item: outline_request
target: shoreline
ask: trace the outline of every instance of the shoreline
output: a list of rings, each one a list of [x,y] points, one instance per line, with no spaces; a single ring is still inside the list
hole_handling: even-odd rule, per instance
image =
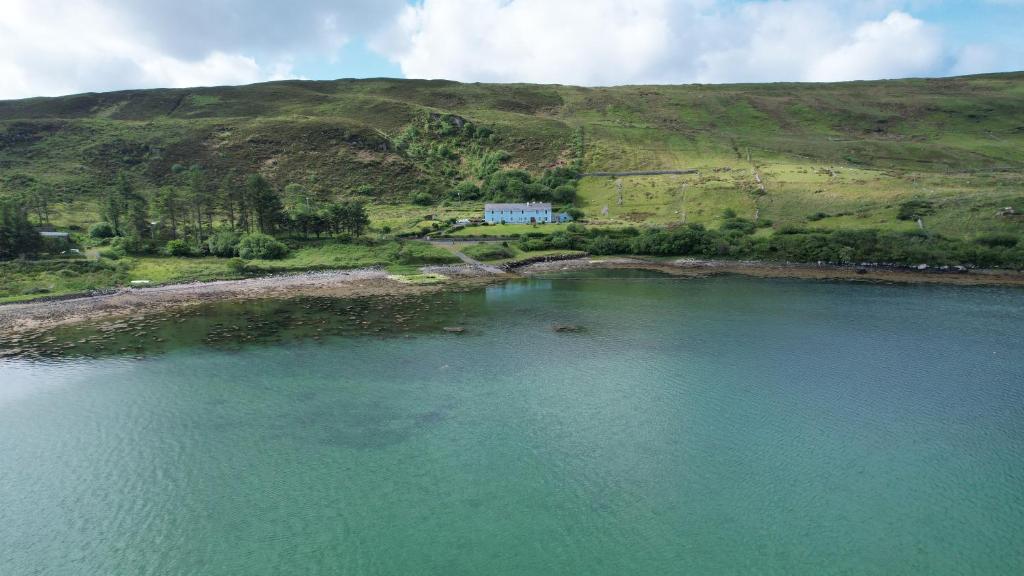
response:
[[[706,277],[725,274],[735,274],[753,277],[902,284],[938,284],[968,286],[1009,286],[1024,287],[1024,273],[1009,271],[973,270],[967,273],[902,269],[845,267],[826,265],[682,259],[660,261],[629,257],[581,258],[540,262],[517,268],[514,273],[499,273],[487,268],[470,265],[423,266],[422,273],[443,275],[446,279],[432,284],[408,283],[392,278],[387,271],[377,268],[315,272],[218,281],[163,285],[140,288],[123,288],[109,293],[61,297],[0,305],[0,330],[9,333],[45,329],[99,318],[145,314],[219,301],[304,296],[351,297],[386,295],[401,296],[472,287],[545,273],[590,269],[641,269],[657,271],[679,277]]]
[[[299,296],[353,297],[386,295],[405,296],[461,287],[469,287],[502,279],[507,275],[486,275],[474,270],[460,270],[444,266],[447,280],[431,284],[415,284],[394,279],[387,271],[375,268],[304,273],[229,280],[162,285],[140,288],[123,288],[114,292],[92,295],[71,296],[58,299],[12,303],[0,305],[0,332],[11,333],[38,330],[100,318],[147,314],[208,303],[229,300],[239,301],[268,298],[285,298]],[[425,272],[437,273],[437,267],[424,267]]]
[[[675,276],[702,277],[726,274],[733,274],[761,278],[785,278],[830,281],[848,281],[872,283],[909,284],[935,284],[969,286],[997,286],[1024,287],[1024,272],[980,269],[963,272],[934,270],[917,270],[906,268],[845,266],[751,261],[705,260],[685,258],[670,260],[653,260],[631,257],[585,257],[580,259],[542,262],[520,268],[515,271],[524,275],[577,269],[644,269],[664,272]]]

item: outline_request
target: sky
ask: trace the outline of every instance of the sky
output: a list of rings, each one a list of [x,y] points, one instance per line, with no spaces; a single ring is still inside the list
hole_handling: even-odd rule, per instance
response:
[[[1024,0],[763,0],[173,0],[0,0],[0,99],[140,88],[230,85],[291,78],[318,79],[381,77],[449,79],[470,82],[532,82],[596,86],[625,84],[802,81],[815,82],[970,74],[1024,69]]]

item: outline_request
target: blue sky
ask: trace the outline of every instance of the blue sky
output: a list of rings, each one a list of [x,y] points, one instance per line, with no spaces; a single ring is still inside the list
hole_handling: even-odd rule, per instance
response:
[[[171,2],[128,0],[4,0],[0,5],[0,99],[134,88],[238,84],[285,78],[402,77],[497,82],[533,82],[593,85],[702,82],[831,81],[965,74],[1024,69],[1024,0],[759,0],[291,0],[178,0]]]

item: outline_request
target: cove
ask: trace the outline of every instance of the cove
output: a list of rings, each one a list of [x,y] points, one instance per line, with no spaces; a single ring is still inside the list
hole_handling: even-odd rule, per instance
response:
[[[398,298],[331,299],[315,298],[217,303],[152,317],[119,319],[60,329],[16,341],[0,341],[0,511],[0,573],[7,574],[699,574],[1014,574],[1024,570],[1024,291],[1011,288],[883,285],[721,277],[684,279],[637,271],[588,271],[521,280],[474,290]]]

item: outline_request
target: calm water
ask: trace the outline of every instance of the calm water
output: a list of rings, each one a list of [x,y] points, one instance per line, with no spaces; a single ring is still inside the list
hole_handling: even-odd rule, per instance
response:
[[[986,288],[907,287],[722,278],[689,280],[610,272],[586,277],[539,279],[420,300],[305,300],[220,305],[151,320],[127,320],[2,343],[10,355],[0,361],[0,575],[535,574],[1024,574],[1024,291]],[[578,332],[556,332],[560,323],[581,327]],[[440,329],[464,325],[463,335]]]

